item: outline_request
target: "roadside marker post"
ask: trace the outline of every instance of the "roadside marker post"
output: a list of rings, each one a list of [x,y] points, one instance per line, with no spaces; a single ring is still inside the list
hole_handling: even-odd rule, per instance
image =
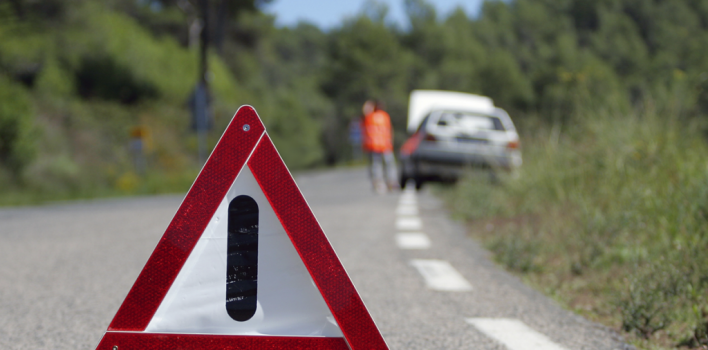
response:
[[[255,110],[247,105],[238,110],[186,196],[180,207],[99,343],[97,350],[145,349],[150,350],[199,348],[204,349],[389,349],[312,212],[274,146]]]

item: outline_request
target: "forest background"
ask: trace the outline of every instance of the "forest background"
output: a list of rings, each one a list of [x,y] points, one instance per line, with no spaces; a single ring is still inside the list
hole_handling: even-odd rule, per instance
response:
[[[207,141],[212,148],[237,108],[244,103],[255,106],[287,165],[293,170],[349,164],[354,158],[347,134],[350,121],[359,116],[363,100],[375,98],[385,101],[394,125],[396,146],[404,142],[408,95],[412,89],[453,90],[487,95],[510,113],[521,133],[525,163],[518,175],[503,177],[494,187],[472,175],[445,194],[455,213],[470,223],[471,230],[495,255],[497,260],[569,308],[625,332],[640,348],[708,347],[708,177],[705,115],[708,110],[708,0],[523,0],[486,2],[475,19],[458,10],[442,18],[426,0],[404,0],[410,25],[402,27],[386,21],[387,6],[371,0],[359,14],[326,31],[305,22],[291,28],[276,28],[273,17],[260,11],[263,2],[208,0],[211,6],[209,69],[213,122]],[[199,170],[197,137],[191,128],[190,96],[199,77],[199,5],[196,0],[0,0],[0,205],[16,205],[77,198],[186,191]],[[133,142],[138,135],[144,143],[138,158]]]
[[[359,115],[362,102],[370,97],[385,100],[394,123],[397,145],[404,140],[408,95],[412,89],[438,89],[471,92],[490,96],[520,123],[533,119],[550,124],[567,122],[576,111],[601,106],[626,111],[645,100],[679,96],[683,116],[698,116],[708,107],[708,71],[702,48],[707,40],[708,6],[699,1],[652,2],[628,0],[587,1],[583,0],[485,2],[478,18],[469,18],[461,9],[441,19],[432,5],[422,0],[406,0],[410,26],[404,29],[386,22],[386,6],[372,0],[360,13],[327,32],[305,22],[293,28],[275,28],[273,17],[263,14],[253,1],[212,2],[212,44],[209,59],[214,121],[209,138],[212,147],[237,107],[247,103],[257,108],[288,165],[292,170],[345,163],[353,157],[347,135],[348,122]],[[198,5],[185,0],[161,1],[53,1],[13,0],[0,3],[0,131],[0,189],[5,203],[104,195],[115,192],[138,193],[185,190],[199,166],[188,101],[198,77],[198,35],[189,34],[199,16]],[[148,130],[146,171],[138,175],[130,149],[130,129],[142,125]]]

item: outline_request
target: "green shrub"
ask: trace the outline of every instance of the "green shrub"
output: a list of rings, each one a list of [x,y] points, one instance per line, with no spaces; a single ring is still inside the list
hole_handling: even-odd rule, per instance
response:
[[[31,162],[35,155],[35,144],[36,136],[34,131],[33,118],[33,112],[29,95],[21,85],[14,83],[0,74],[0,165],[9,170],[15,177],[19,176],[27,165]]]
[[[145,81],[141,81],[135,77],[130,69],[115,62],[111,57],[103,56],[98,56],[94,57],[84,57],[76,73],[77,90],[82,97],[87,98],[95,97],[122,102],[127,104],[137,102],[141,100],[157,97],[157,89],[151,84]]]
[[[681,343],[677,344],[680,346],[687,346],[693,348],[697,348],[704,347],[708,346],[708,308],[699,309],[698,307],[694,307],[694,313],[696,316],[697,321],[696,324],[688,338],[684,339]]]
[[[708,307],[708,167],[708,145],[702,134],[700,121],[682,118],[668,107],[669,101],[649,103],[632,113],[587,109],[564,125],[521,125],[524,163],[517,175],[500,175],[498,185],[492,185],[475,175],[460,181],[455,190],[445,193],[452,208],[472,225],[472,234],[482,240],[494,253],[496,260],[514,271],[524,273],[529,281],[574,309],[590,310],[586,315],[632,334],[639,339],[649,338],[663,346],[672,346],[689,336],[700,340],[705,321],[693,311]],[[480,228],[492,222],[497,227],[492,233]],[[589,309],[578,301],[590,299],[593,307]]]
[[[541,268],[535,261],[539,252],[539,242],[522,238],[505,235],[501,235],[490,239],[486,246],[494,253],[496,261],[502,264],[511,270],[523,273],[539,270]]]
[[[618,303],[622,316],[622,330],[629,332],[634,332],[646,339],[650,337],[656,332],[666,328],[672,321],[674,309],[686,285],[685,275],[671,266],[667,266],[663,264],[654,264],[640,274],[629,277],[629,286]]]
[[[62,66],[55,57],[50,57],[45,60],[38,77],[35,86],[36,90],[44,96],[41,97],[51,96],[64,99],[71,98],[75,92],[75,84],[73,75]]]

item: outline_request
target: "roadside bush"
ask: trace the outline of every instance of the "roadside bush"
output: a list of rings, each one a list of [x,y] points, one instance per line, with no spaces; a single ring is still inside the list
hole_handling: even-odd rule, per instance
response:
[[[674,311],[686,285],[685,276],[682,272],[677,270],[670,265],[666,266],[665,262],[661,264],[653,264],[645,271],[637,276],[630,276],[627,290],[623,294],[618,304],[622,315],[622,330],[629,332],[633,332],[646,339],[650,337],[656,332],[666,328],[672,321]]]
[[[511,270],[523,273],[538,271],[541,267],[535,262],[540,248],[538,242],[533,240],[529,240],[522,238],[503,235],[491,239],[487,246],[491,251],[495,253],[495,259],[502,264]]]
[[[40,94],[42,98],[49,97],[53,97],[63,99],[71,98],[75,91],[75,87],[74,76],[62,66],[55,57],[49,57],[44,62],[36,82],[35,88]]]
[[[565,306],[633,335],[641,348],[647,338],[661,346],[674,346],[686,339],[701,339],[705,322],[699,311],[708,307],[708,242],[708,147],[699,121],[679,117],[668,99],[660,104],[647,103],[632,113],[622,113],[610,110],[583,109],[581,115],[562,125],[521,125],[524,163],[517,176],[501,175],[496,186],[475,176],[465,179],[446,195],[454,211],[469,222],[472,233],[494,252],[496,260],[514,271],[524,273],[526,281],[559,299]],[[492,232],[482,229],[490,223],[496,227]]]
[[[100,98],[118,101],[127,104],[135,103],[141,100],[157,97],[157,89],[150,83],[137,79],[128,68],[116,63],[111,57],[103,56],[85,57],[76,73],[77,90],[82,97],[87,98]]]
[[[14,83],[0,74],[0,165],[4,167],[12,173],[15,178],[19,177],[26,166],[31,162],[35,155],[35,141],[36,137],[33,126],[33,113],[29,95],[21,85]]]
[[[694,307],[694,312],[697,317],[698,321],[690,336],[677,345],[681,346],[687,346],[693,348],[708,347],[708,308],[700,309],[698,307]]]
[[[293,98],[285,97],[279,101],[279,108],[275,109],[272,115],[265,119],[265,123],[276,147],[278,147],[280,154],[290,169],[300,169],[314,165],[322,159],[323,152],[318,139],[320,132],[320,125],[313,120],[308,114],[305,108],[301,102]]]

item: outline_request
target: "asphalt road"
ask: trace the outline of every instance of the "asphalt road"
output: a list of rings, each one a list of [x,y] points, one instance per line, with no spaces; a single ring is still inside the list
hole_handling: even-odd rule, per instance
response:
[[[296,180],[391,349],[506,349],[515,350],[628,349],[614,332],[562,309],[551,300],[531,289],[490,261],[489,254],[466,236],[463,227],[449,218],[441,202],[427,192],[376,195],[370,190],[363,168],[300,174]],[[145,198],[115,199],[55,204],[37,207],[0,209],[0,349],[94,349],[178,207],[183,196],[159,196]]]

